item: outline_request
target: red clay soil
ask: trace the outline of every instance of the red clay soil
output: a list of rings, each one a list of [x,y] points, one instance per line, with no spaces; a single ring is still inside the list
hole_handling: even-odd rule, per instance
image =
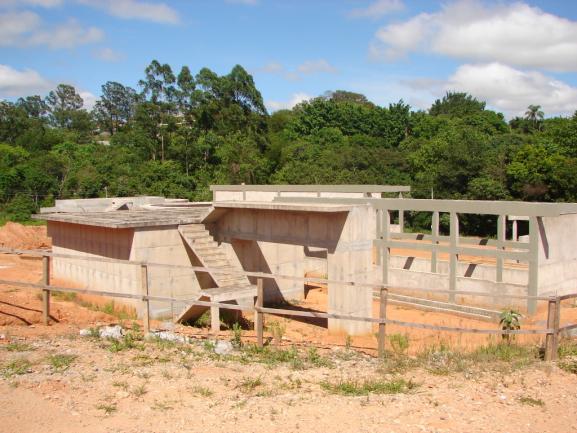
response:
[[[6,248],[23,249],[41,249],[50,248],[52,244],[51,240],[47,235],[47,231],[46,226],[25,226],[17,223],[9,222],[0,227],[0,247]]]

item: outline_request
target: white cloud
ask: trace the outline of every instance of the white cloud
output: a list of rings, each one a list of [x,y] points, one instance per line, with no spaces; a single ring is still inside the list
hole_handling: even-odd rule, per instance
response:
[[[481,100],[485,100],[493,107],[504,112],[508,115],[522,115],[530,104],[541,105],[546,114],[572,114],[577,108],[577,88],[536,71],[523,71],[498,63],[490,63],[488,64],[466,64],[459,67],[454,74],[450,76],[444,86],[444,90],[450,90],[463,91],[471,94]]]
[[[443,7],[440,11],[430,14],[422,13],[406,21],[385,26],[378,30],[370,47],[371,58],[393,60],[414,51],[429,52],[476,62],[498,62],[523,67],[540,68],[558,71],[577,71],[577,22],[547,13],[538,8],[520,2],[491,4],[487,5],[475,0],[460,0]]]
[[[27,40],[27,44],[32,45],[44,45],[54,49],[61,48],[74,48],[75,46],[89,44],[97,42],[103,39],[104,35],[103,31],[95,27],[84,28],[74,19],[69,19],[67,23],[58,26],[48,30],[40,30],[31,35]]]
[[[64,0],[0,0],[0,7],[28,6],[38,6],[46,8],[51,8],[63,5]]]
[[[313,98],[312,96],[302,92],[292,94],[292,97],[287,101],[266,101],[265,104],[268,110],[272,112],[277,111],[283,109],[292,109],[296,105],[302,102],[309,100]]]
[[[401,0],[377,0],[364,8],[360,8],[351,10],[348,15],[354,18],[370,18],[374,19],[379,18],[390,13],[402,10],[405,6]]]
[[[104,33],[99,29],[95,27],[83,28],[77,20],[71,19],[66,23],[50,28],[43,26],[42,21],[38,15],[32,12],[26,11],[20,12],[7,12],[0,15],[0,46],[33,46],[42,45],[51,48],[72,48],[76,46],[100,41],[104,37]]]
[[[104,47],[93,51],[93,55],[97,58],[103,61],[107,62],[111,62],[111,63],[120,61],[124,59],[124,55],[121,53],[109,47]]]
[[[326,61],[325,59],[320,59],[318,60],[312,60],[306,61],[297,67],[297,71],[303,74],[328,73],[336,73],[337,69]]]
[[[262,67],[255,70],[255,72],[281,75],[284,79],[291,81],[298,81],[305,75],[309,75],[321,73],[336,73],[339,71],[325,59],[319,59],[317,60],[308,60],[297,66],[295,70],[290,70],[280,63],[276,62],[271,62]]]
[[[257,69],[257,72],[260,72],[274,74],[281,73],[285,72],[285,69],[283,65],[277,62],[269,62],[264,66],[260,68]]]
[[[40,17],[36,14],[32,12],[25,11],[23,12],[8,12],[0,15],[0,46],[8,46],[15,45],[21,42],[24,37],[39,27],[41,23]]]
[[[165,3],[148,2],[139,0],[77,0],[79,3],[106,11],[109,15],[124,19],[134,19],[153,22],[171,24],[176,24],[180,22],[180,18],[177,11]]]
[[[0,97],[10,97],[37,94],[41,94],[54,87],[54,83],[41,76],[39,73],[31,69],[17,70],[7,65],[0,64]]]
[[[83,100],[83,108],[89,111],[93,108],[95,104],[98,99],[95,95],[90,92],[86,91],[78,91],[79,94]]]

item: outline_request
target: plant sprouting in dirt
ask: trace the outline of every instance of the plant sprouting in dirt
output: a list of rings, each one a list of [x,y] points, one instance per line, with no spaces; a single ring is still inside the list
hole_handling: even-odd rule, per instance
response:
[[[239,323],[235,322],[232,327],[232,331],[233,335],[232,334],[231,344],[237,349],[242,347],[242,329]]]
[[[503,331],[509,331],[518,330],[522,327],[520,321],[522,317],[521,313],[513,309],[506,309],[501,312],[499,324],[500,324]],[[511,334],[502,334],[502,338],[506,341],[509,342],[513,339]]]

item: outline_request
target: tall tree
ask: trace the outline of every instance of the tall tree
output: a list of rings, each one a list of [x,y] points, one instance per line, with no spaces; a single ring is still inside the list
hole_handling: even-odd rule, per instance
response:
[[[83,98],[78,94],[73,86],[64,84],[59,84],[56,89],[50,92],[45,100],[50,112],[53,124],[57,126],[70,129],[74,119],[74,114],[83,108]]]
[[[129,122],[133,118],[138,97],[136,91],[130,87],[122,85],[121,83],[109,81],[102,86],[102,95],[100,99],[96,104],[94,110],[95,116],[100,124],[113,135],[118,129]]]
[[[544,117],[544,113],[541,109],[541,105],[529,105],[527,110],[525,113],[525,119],[531,122],[535,128],[540,129],[540,125]]]

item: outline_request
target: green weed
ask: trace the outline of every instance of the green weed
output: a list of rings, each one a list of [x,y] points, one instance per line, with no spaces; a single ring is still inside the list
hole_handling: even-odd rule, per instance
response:
[[[348,396],[364,396],[370,394],[391,394],[408,393],[418,386],[413,382],[400,378],[389,381],[369,380],[363,382],[353,381],[340,381],[336,383],[326,382],[328,381],[321,382],[321,388],[330,393]]]

